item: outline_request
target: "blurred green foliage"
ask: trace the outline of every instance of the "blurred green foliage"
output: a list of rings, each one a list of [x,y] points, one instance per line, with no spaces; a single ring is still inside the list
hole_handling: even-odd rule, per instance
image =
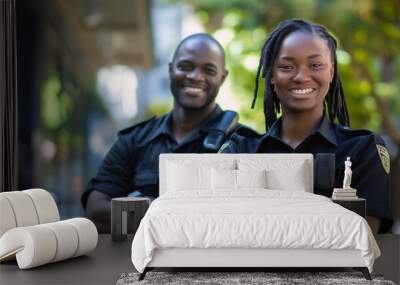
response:
[[[171,97],[171,100],[166,101],[164,100],[159,100],[151,102],[148,106],[146,111],[147,111],[146,117],[150,117],[155,116],[159,117],[169,112],[170,112],[173,107],[173,102]]]
[[[240,100],[241,104],[240,112],[241,122],[255,124],[259,131],[265,131],[264,118],[262,110],[263,93],[263,85],[260,86],[259,95],[255,110],[250,109],[254,86],[254,81],[261,48],[268,35],[280,21],[292,18],[303,18],[326,26],[335,36],[339,42],[338,57],[339,69],[342,79],[346,95],[352,127],[359,128],[366,128],[377,131],[382,131],[382,110],[376,102],[380,100],[389,107],[391,119],[400,115],[400,110],[400,23],[400,1],[396,0],[360,0],[356,1],[340,0],[251,0],[244,1],[236,0],[227,1],[218,0],[193,0],[184,2],[193,5],[196,14],[205,26],[208,32],[213,34],[222,43],[226,50],[227,60],[235,96]]]
[[[100,115],[107,116],[107,110],[98,95],[92,86],[95,86],[92,79],[88,79],[87,87],[82,84],[78,88],[71,76],[68,80],[55,69],[49,69],[41,86],[40,99],[40,111],[41,121],[40,125],[41,141],[49,141],[55,144],[57,150],[57,154],[54,158],[62,160],[67,160],[72,153],[78,153],[81,155],[85,150],[85,138],[87,138],[87,127],[89,118],[88,113],[95,111]]]
[[[50,130],[56,130],[61,127],[61,125],[68,121],[68,114],[72,109],[72,102],[70,97],[66,94],[62,94],[63,92],[59,78],[56,74],[52,74],[45,82],[43,86],[42,97],[42,110],[41,114],[43,123],[46,128]]]

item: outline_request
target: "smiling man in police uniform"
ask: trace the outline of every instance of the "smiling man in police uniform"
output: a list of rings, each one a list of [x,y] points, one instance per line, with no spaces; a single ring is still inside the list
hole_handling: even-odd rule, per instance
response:
[[[89,183],[82,197],[82,203],[88,215],[95,223],[100,232],[110,232],[110,200],[115,197],[123,197],[131,193],[135,196],[158,197],[158,159],[160,153],[210,153],[217,152],[225,139],[234,131],[238,131],[246,137],[259,136],[255,131],[237,124],[237,114],[231,111],[223,111],[215,102],[219,89],[229,72],[225,68],[225,58],[223,48],[214,38],[206,34],[195,34],[184,39],[177,48],[169,66],[170,88],[174,98],[174,106],[171,112],[159,118],[154,118],[119,132],[118,139],[105,158],[97,174]]]

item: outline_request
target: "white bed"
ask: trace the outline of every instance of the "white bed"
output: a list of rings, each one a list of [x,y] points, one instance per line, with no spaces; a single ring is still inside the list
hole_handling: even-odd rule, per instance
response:
[[[361,268],[366,278],[371,278],[368,273],[372,271],[374,260],[381,254],[366,220],[354,213],[332,202],[328,198],[313,194],[313,157],[309,154],[165,154],[160,156],[160,197],[153,202],[141,223],[132,243],[132,261],[137,270],[142,273],[141,279],[149,269],[157,267],[343,267]]]

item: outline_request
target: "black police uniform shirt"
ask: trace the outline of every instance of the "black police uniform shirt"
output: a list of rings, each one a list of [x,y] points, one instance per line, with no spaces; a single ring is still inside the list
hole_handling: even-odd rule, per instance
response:
[[[106,156],[101,165],[96,176],[90,180],[81,200],[84,207],[86,207],[87,198],[91,191],[95,190],[107,194],[112,198],[117,197],[123,197],[134,191],[139,192],[141,195],[155,198],[158,197],[158,183],[159,177],[158,173],[159,155],[163,153],[206,153],[211,151],[203,147],[203,142],[210,128],[214,126],[221,119],[223,112],[218,105],[199,127],[195,129],[180,143],[176,142],[171,128],[172,116],[171,112],[159,118],[154,118],[119,132],[118,138]],[[260,136],[256,132],[239,124],[237,128],[242,135]]]
[[[347,157],[350,157],[352,162],[352,177],[351,186],[357,190],[357,195],[367,200],[367,215],[381,218],[381,223],[380,232],[385,232],[389,230],[392,224],[392,218],[389,203],[389,178],[390,166],[389,156],[384,143],[383,139],[379,136],[367,130],[353,129],[332,123],[324,116],[319,126],[313,132],[313,133],[294,149],[283,141],[280,137],[281,123],[281,118],[276,121],[269,130],[262,136],[258,138],[247,138],[235,133],[221,148],[222,153],[310,153],[314,155],[321,153],[334,153],[336,158],[335,163],[336,166],[334,187],[339,188],[343,187],[344,170],[345,168],[344,163]],[[332,192],[319,192],[316,188],[313,193],[327,196],[331,196]]]

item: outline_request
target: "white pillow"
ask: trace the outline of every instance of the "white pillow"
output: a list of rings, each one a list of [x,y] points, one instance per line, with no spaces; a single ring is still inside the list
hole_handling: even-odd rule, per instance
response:
[[[296,167],[291,168],[290,171],[283,171],[280,169],[271,169],[267,171],[267,181],[268,181],[267,185],[268,189],[277,190],[301,191],[306,192],[307,178],[304,168],[304,163],[301,165],[296,165]]]
[[[201,167],[192,165],[188,166],[180,164],[172,163],[168,163],[169,170],[168,168],[167,187],[167,191],[181,191],[197,189],[211,189],[211,171],[210,167]]]
[[[240,188],[267,188],[267,172],[264,168],[263,170],[236,170],[236,175],[237,187]]]
[[[252,170],[256,171],[262,169],[266,169],[266,174],[267,188],[273,190],[306,191],[308,185],[311,183],[308,178],[309,176],[309,168],[304,160],[286,159],[277,160],[255,159],[241,159],[237,161],[239,170]]]
[[[231,190],[229,191],[237,190],[243,188],[267,188],[266,170],[236,170],[218,169],[212,168],[212,190]]]
[[[230,190],[228,191],[236,190],[236,170],[224,169],[220,169],[212,168],[211,172],[212,176],[212,186],[211,186],[213,190]]]

